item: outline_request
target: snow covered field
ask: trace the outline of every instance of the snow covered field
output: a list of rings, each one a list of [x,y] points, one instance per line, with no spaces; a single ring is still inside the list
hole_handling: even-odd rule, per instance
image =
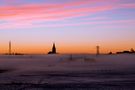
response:
[[[81,88],[85,89],[89,88],[102,89],[112,89],[117,88],[122,89],[120,88],[127,89],[135,89],[135,55],[133,54],[110,55],[98,55],[100,56],[92,55],[63,55],[59,54],[57,55],[21,55],[16,56],[0,55],[0,90],[43,90],[46,88],[52,89],[56,88],[61,89],[67,88],[74,89],[76,88],[81,89]]]

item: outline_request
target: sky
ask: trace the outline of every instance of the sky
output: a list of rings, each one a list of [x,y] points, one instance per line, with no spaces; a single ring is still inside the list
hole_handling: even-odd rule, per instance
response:
[[[107,53],[111,51],[114,52],[126,50],[130,50],[131,48],[135,48],[135,0],[0,0],[0,53],[8,53],[8,44],[10,40],[12,43],[12,52],[21,53],[31,53],[44,54],[50,51],[53,43],[55,42],[57,49],[58,53],[96,53],[96,45],[100,46],[100,53]]]

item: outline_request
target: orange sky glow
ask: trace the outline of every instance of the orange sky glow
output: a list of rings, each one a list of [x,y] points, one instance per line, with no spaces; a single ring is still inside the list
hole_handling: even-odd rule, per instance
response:
[[[135,48],[135,10],[135,0],[0,0],[0,53],[8,53],[8,45],[9,41],[12,41],[12,52],[16,53],[37,54],[46,54],[51,50],[53,42],[57,43],[56,44],[57,52],[60,53],[96,53],[96,46],[99,44],[101,53],[109,53],[110,51],[115,52],[126,50],[130,50],[131,48]]]

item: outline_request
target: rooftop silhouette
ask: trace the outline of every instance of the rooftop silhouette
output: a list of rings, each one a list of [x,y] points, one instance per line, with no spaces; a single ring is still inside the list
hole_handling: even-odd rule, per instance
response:
[[[126,50],[121,52],[117,52],[117,54],[125,54],[123,53],[128,54],[133,54],[134,53],[135,55],[135,52],[133,48],[132,47],[130,51]]]

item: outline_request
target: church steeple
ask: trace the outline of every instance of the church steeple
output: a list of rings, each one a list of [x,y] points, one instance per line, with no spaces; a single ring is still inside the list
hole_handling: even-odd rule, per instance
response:
[[[52,52],[52,53],[56,54],[56,50],[55,43],[53,43]]]
[[[52,49],[49,53],[48,51],[48,54],[57,54],[55,43],[53,43]]]

